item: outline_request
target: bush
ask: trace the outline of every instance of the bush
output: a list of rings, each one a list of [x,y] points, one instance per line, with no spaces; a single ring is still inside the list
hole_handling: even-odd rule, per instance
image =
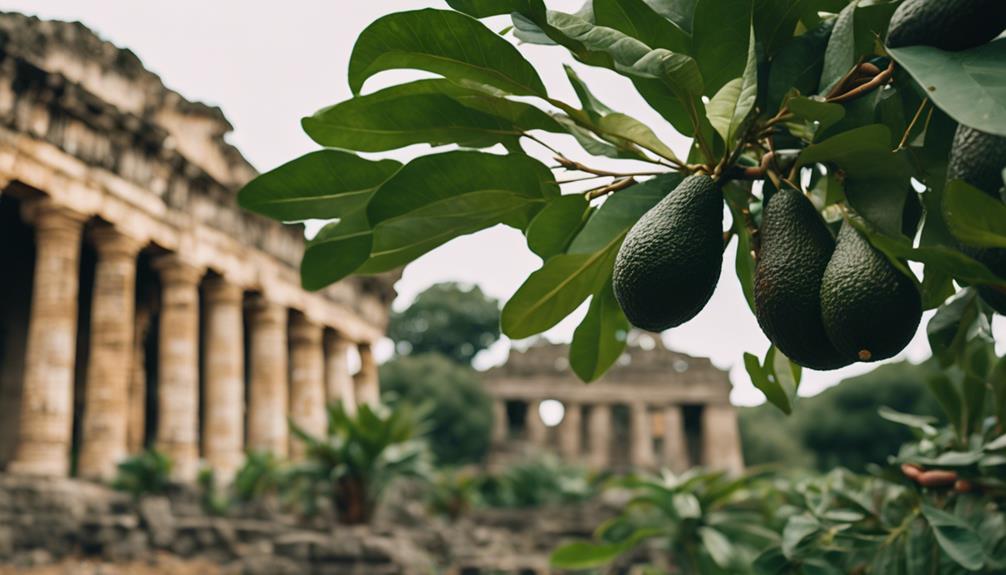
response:
[[[170,473],[172,465],[170,458],[166,455],[154,449],[149,449],[136,455],[130,456],[118,464],[117,474],[112,483],[113,488],[127,492],[136,497],[147,494],[163,494],[167,492],[170,485]]]
[[[518,508],[528,508],[556,504],[573,503],[587,500],[597,495],[599,483],[581,468],[565,464],[552,455],[542,455],[512,464],[500,474],[484,476],[479,483],[479,504],[491,507]]]

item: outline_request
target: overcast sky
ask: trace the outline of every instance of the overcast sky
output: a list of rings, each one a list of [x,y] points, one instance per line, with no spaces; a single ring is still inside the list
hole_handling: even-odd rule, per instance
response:
[[[148,69],[160,75],[167,86],[188,98],[220,106],[236,129],[229,139],[262,172],[317,147],[299,129],[299,118],[322,107],[351,97],[345,77],[353,42],[365,25],[388,12],[427,7],[447,8],[444,1],[400,0],[373,0],[365,3],[330,0],[243,1],[237,0],[173,0],[169,2],[126,0],[0,0],[0,7],[49,19],[80,20],[107,40],[136,52]],[[455,240],[411,264],[398,284],[397,309],[406,306],[416,294],[437,281],[475,282],[488,293],[504,302],[541,261],[527,250],[520,232],[501,227]],[[723,276],[711,302],[696,319],[663,335],[670,347],[692,354],[711,357],[715,364],[731,371],[734,404],[762,403],[763,395],[752,386],[740,361],[745,350],[762,355],[769,346],[744,302],[733,268],[733,245],[725,253]],[[680,155],[689,142],[665,125],[622,78],[609,71],[576,66],[604,103],[648,123]],[[552,95],[573,103],[574,96],[561,70],[561,63],[570,61],[558,47],[522,46],[520,51],[536,65]],[[805,372],[800,395],[812,395],[850,375],[870,370],[872,365],[859,364],[836,372]],[[928,313],[914,340],[902,356],[918,362],[929,354],[924,332]],[[565,153],[601,168],[608,163],[577,152],[569,137],[550,140]],[[546,334],[555,341],[568,341],[584,309]],[[388,72],[374,78],[364,87],[367,92],[415,75],[405,72]],[[482,367],[504,360],[510,344],[505,340],[478,361]],[[423,152],[426,147],[416,146],[387,155],[404,160]],[[549,1],[550,8],[576,10],[583,0]],[[500,18],[489,25],[498,30],[507,24]],[[1001,337],[1005,328],[1000,317],[997,331]]]

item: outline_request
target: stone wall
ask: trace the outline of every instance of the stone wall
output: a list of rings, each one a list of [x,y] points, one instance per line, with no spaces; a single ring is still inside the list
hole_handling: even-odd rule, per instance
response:
[[[169,565],[179,561],[195,562],[205,574],[210,567],[222,574],[273,575],[295,574],[374,575],[443,573],[457,575],[538,575],[551,573],[546,560],[553,549],[565,539],[590,537],[591,530],[613,512],[599,503],[538,510],[478,510],[455,522],[428,517],[422,504],[409,493],[398,493],[398,503],[384,506],[372,527],[317,525],[310,529],[293,517],[264,513],[261,508],[237,510],[225,517],[206,516],[192,491],[172,493],[170,497],[147,496],[137,500],[96,484],[62,478],[31,479],[0,475],[0,574],[6,566],[37,569],[57,563],[66,566],[103,562],[111,565],[136,564]]]

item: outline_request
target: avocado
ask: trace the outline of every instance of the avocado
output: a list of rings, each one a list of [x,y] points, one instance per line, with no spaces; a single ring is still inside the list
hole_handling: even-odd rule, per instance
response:
[[[723,198],[721,189],[708,175],[698,174],[684,179],[676,188],[642,216],[628,232],[615,260],[613,276],[614,294],[627,318],[634,326],[651,331],[659,331],[680,325],[694,317],[707,303],[717,285],[722,263],[723,239],[722,234]]]
[[[761,242],[756,265],[754,290],[756,317],[764,333],[783,354],[804,367],[821,370],[837,369],[853,362],[856,356],[841,354],[827,337],[821,315],[820,289],[822,277],[834,250],[835,243],[831,233],[809,200],[799,190],[783,189],[771,196],[764,209],[760,235]]]
[[[1000,190],[1003,186],[1003,172],[1006,167],[1006,137],[986,133],[960,124],[955,134],[948,163],[947,181],[962,180],[993,197],[1001,198]],[[961,245],[961,251],[982,263],[998,276],[1006,278],[1006,249]],[[978,291],[984,301],[1000,314],[1006,315],[1006,293],[987,286],[979,286]]]
[[[834,252],[823,275],[820,291],[823,319],[826,332],[833,345],[843,354],[856,356],[860,361],[876,361],[889,358],[900,352],[912,339],[921,321],[922,309],[921,296],[915,282],[898,269],[848,222],[843,222]]]
[[[924,45],[950,51],[959,51],[986,44],[995,38],[1006,29],[1006,3],[1002,0],[905,0],[894,12],[889,22],[886,43],[890,48],[918,45]]]

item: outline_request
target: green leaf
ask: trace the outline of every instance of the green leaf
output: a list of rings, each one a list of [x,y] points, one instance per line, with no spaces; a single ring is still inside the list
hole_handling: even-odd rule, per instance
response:
[[[813,130],[817,133],[822,133],[845,117],[845,109],[841,105],[808,98],[800,96],[795,96],[786,101],[791,112],[796,116],[806,121],[817,123]]]
[[[501,316],[501,326],[504,333],[512,339],[522,339],[549,329],[575,310],[590,295],[601,290],[610,277],[616,253],[624,236],[624,232],[603,249],[593,253],[573,253],[557,255],[551,258],[540,268],[532,273],[503,308]]]
[[[878,415],[882,418],[886,420],[920,430],[929,435],[934,435],[938,432],[934,426],[938,421],[936,417],[929,416],[910,414],[899,412],[886,406],[881,406],[878,410]]]
[[[984,265],[963,254],[957,250],[946,246],[936,245],[913,247],[911,242],[905,236],[896,236],[880,233],[854,220],[850,220],[860,232],[865,234],[873,246],[882,251],[891,259],[896,260],[902,258],[920,262],[951,275],[964,283],[975,284],[1002,285],[1002,279],[988,270]]]
[[[734,559],[736,551],[733,546],[725,536],[720,532],[712,528],[703,526],[698,529],[698,533],[704,549],[718,566],[725,569],[729,567]]]
[[[583,109],[592,120],[596,121],[602,117],[613,112],[613,110],[601,102],[590,90],[586,83],[582,81],[571,66],[564,64],[564,69],[569,80],[580,102]]]
[[[806,540],[820,532],[821,528],[820,522],[815,518],[808,514],[791,516],[784,527],[782,539],[782,551],[787,558],[792,560],[797,557],[797,550],[801,548]]]
[[[611,113],[600,119],[597,123],[599,128],[606,133],[619,138],[623,138],[652,152],[665,159],[678,160],[673,151],[657,137],[649,127],[632,117],[619,113]]]
[[[976,571],[984,566],[985,560],[981,540],[973,527],[958,517],[924,503],[921,507],[924,516],[932,528],[937,541],[944,552],[959,565],[971,571]]]
[[[773,60],[768,75],[767,99],[770,112],[777,110],[787,93],[793,90],[802,95],[809,95],[817,92],[823,66],[825,51],[835,20],[828,20],[799,36],[792,38],[784,48]]]
[[[753,255],[753,239],[745,221],[744,210],[748,209],[748,190],[735,183],[731,183],[725,187],[724,192],[727,204],[731,212],[732,220],[732,228],[738,240],[735,262],[735,270],[742,287],[742,291],[750,309],[754,312],[755,308],[754,299],[754,279],[755,263]]]
[[[500,192],[521,196],[530,200],[546,200],[558,197],[559,189],[552,174],[546,166],[531,157],[517,154],[499,155],[462,150],[418,157],[399,170],[394,176],[378,188],[368,206],[368,215],[371,225],[375,226],[386,220],[402,216],[419,209],[458,201],[465,194],[492,192]]]
[[[479,90],[463,87],[443,79],[430,79],[395,86],[367,95],[358,97],[324,109],[302,120],[304,131],[320,145],[369,152],[386,151],[418,143],[427,143],[433,145],[456,144],[466,147],[489,147],[499,143],[514,142],[524,131],[543,130],[559,133],[564,131],[547,113],[527,103],[511,101]]]
[[[818,92],[823,94],[833,87],[839,80],[847,74],[855,63],[855,13],[859,0],[855,0],[847,5],[839,14],[829,38],[824,57],[823,67],[821,72]]]
[[[711,96],[717,92],[729,81],[743,74],[747,61],[753,4],[751,0],[700,0],[695,9],[692,53],[699,64],[706,95]]]
[[[952,300],[939,308],[927,325],[927,335],[933,355],[938,359],[943,367],[949,366],[962,354],[970,327],[978,317],[977,296],[973,289],[963,290]]]
[[[1006,136],[1006,76],[1003,69],[1003,63],[1006,59],[1006,39],[1000,39],[979,47],[959,52],[946,52],[927,46],[913,46],[891,49],[890,55],[910,73],[936,105],[959,123],[1001,136]]]
[[[956,180],[949,183],[943,195],[943,215],[945,221],[956,238],[969,245],[995,247],[1006,247],[1006,205],[998,199],[986,194],[963,181]]]
[[[758,90],[757,79],[757,70],[756,47],[753,27],[750,32],[747,63],[742,76],[727,83],[717,92],[706,106],[706,113],[713,127],[720,135],[726,144],[728,151],[734,147],[734,141],[740,128],[744,125],[754,108]]]
[[[544,9],[544,3],[540,0],[447,0],[447,4],[452,8],[476,18],[484,18],[516,12],[530,12]]]
[[[763,45],[767,57],[771,58],[791,39],[797,22],[807,0],[756,0],[753,11],[755,32],[759,42]]]
[[[301,265],[301,280],[304,288],[310,290],[319,290],[353,273],[369,258],[373,243],[373,233],[367,221],[365,208],[361,208],[347,215],[340,221],[326,225],[307,243]]]
[[[568,133],[574,137],[583,149],[592,155],[623,159],[639,159],[639,151],[631,152],[608,141],[600,139],[595,132],[579,124],[569,116],[562,114],[556,114],[555,119]]]
[[[238,194],[238,203],[244,208],[283,221],[299,221],[309,219],[332,219],[362,209],[376,188],[400,168],[401,164],[393,160],[367,160],[347,152],[332,150],[320,150],[307,154],[260,175],[244,186]]]
[[[581,227],[588,213],[589,205],[583,194],[562,195],[548,203],[535,217],[529,225],[526,233],[528,246],[536,254],[544,260],[563,252]]]
[[[658,14],[648,3],[641,0],[593,0],[592,4],[595,24],[610,27],[639,40],[653,48],[662,48],[675,52],[685,54],[689,52],[690,39],[688,35],[671,21]]]
[[[948,376],[943,371],[928,375],[926,379],[926,384],[947,416],[949,421],[954,428],[958,430],[962,429],[962,407],[961,398]]]
[[[989,377],[991,387],[995,400],[995,412],[1001,421],[1006,421],[1006,355],[997,361]]]
[[[620,356],[625,347],[630,326],[615,298],[610,280],[600,292],[592,297],[587,314],[574,332],[569,354],[570,366],[580,379],[586,382],[594,381],[603,375]]]
[[[647,0],[647,4],[651,6],[655,11],[675,24],[675,25],[688,34],[692,34],[694,16],[695,10],[698,0]]]
[[[746,352],[743,356],[745,367],[755,387],[764,393],[768,401],[787,414],[792,413],[801,373],[800,367],[794,364],[773,346],[769,350],[763,363],[759,363],[758,358],[754,355]]]
[[[547,91],[536,71],[520,54],[515,47],[477,21],[459,12],[427,9],[388,14],[370,24],[358,37],[350,59],[349,72],[349,84],[354,94],[359,94],[366,80],[380,71],[406,68],[426,70],[456,81],[467,81],[489,85],[513,94],[547,97]]]
[[[611,562],[626,550],[622,544],[581,542],[575,542],[561,546],[553,552],[550,558],[550,562],[553,567],[567,569],[585,569],[603,566]]]

